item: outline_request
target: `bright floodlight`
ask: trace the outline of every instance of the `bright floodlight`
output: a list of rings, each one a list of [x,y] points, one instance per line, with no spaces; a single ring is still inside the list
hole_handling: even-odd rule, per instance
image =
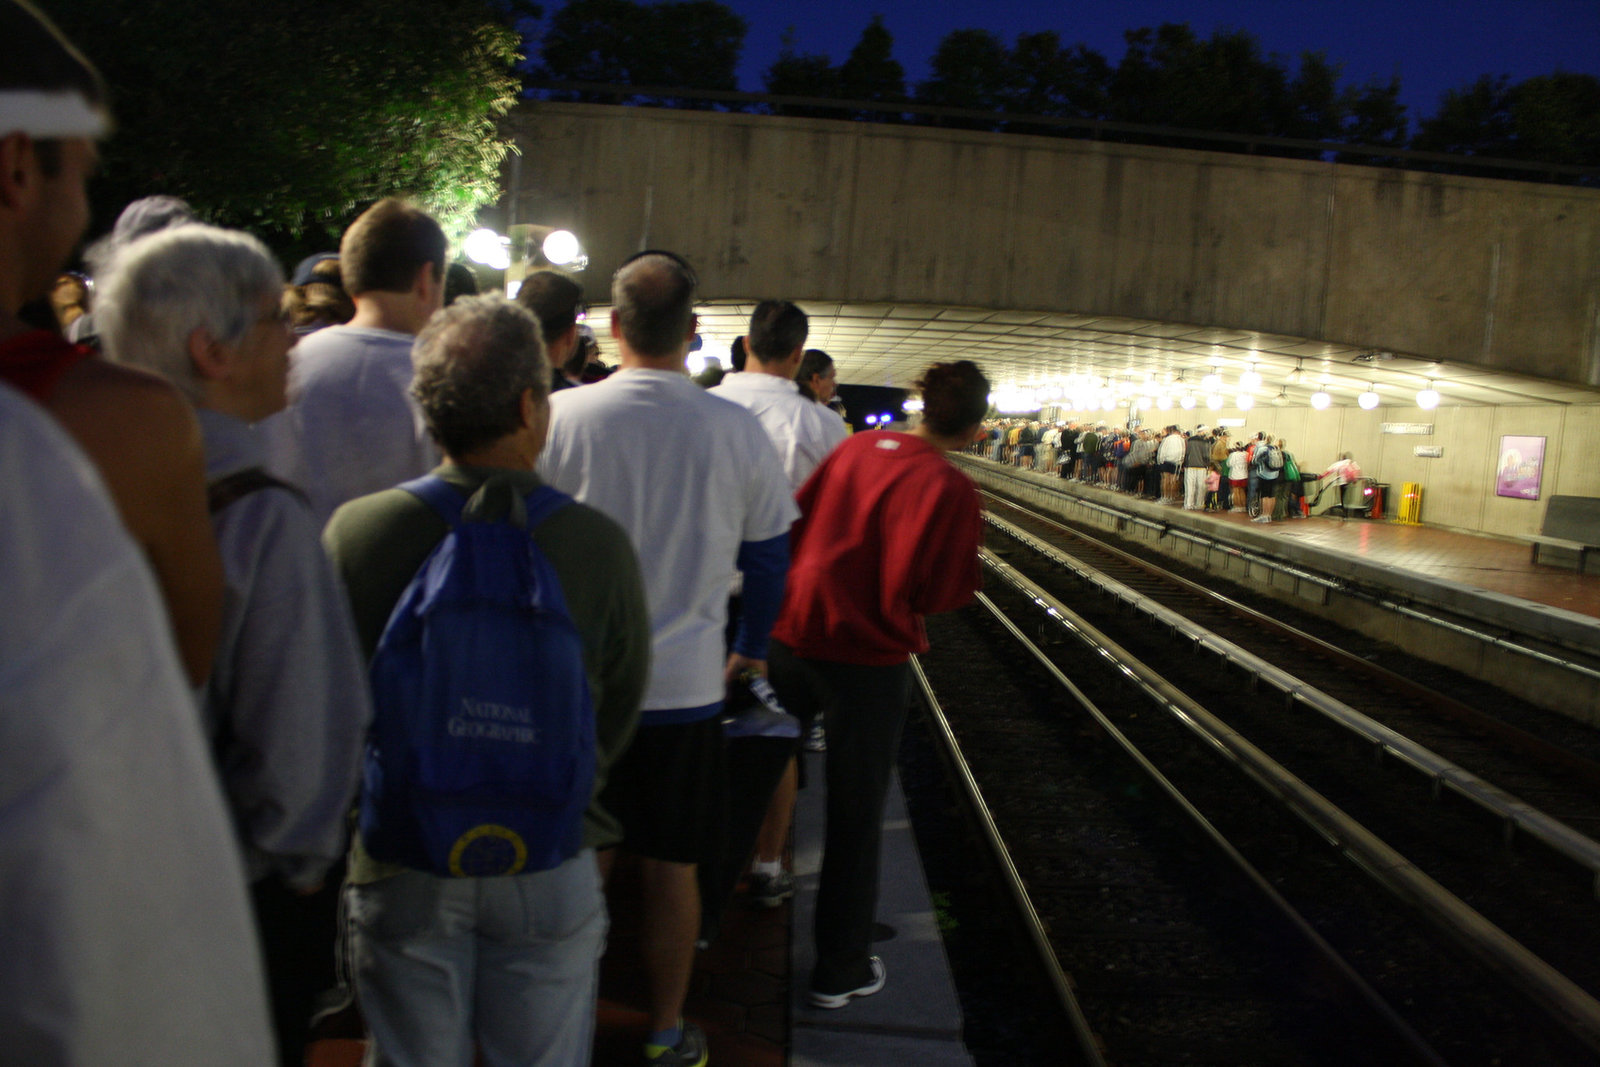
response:
[[[1224,400],[1221,395],[1213,393],[1208,396],[1206,401],[1208,409],[1215,411],[1221,410],[1224,404]]]
[[[1310,402],[1312,407],[1317,410],[1325,410],[1331,405],[1331,395],[1324,389],[1320,389],[1311,395]]]
[[[878,424],[878,416],[874,414],[868,414],[863,421],[869,426]]]
[[[1249,370],[1240,375],[1239,384],[1240,388],[1244,390],[1254,390],[1260,388],[1262,380],[1260,375],[1256,370],[1253,363]]]
[[[1179,400],[1181,407],[1185,410],[1192,410],[1196,405],[1196,398],[1191,394],[1187,394]]]
[[[1249,394],[1241,394],[1236,399],[1236,408],[1239,410],[1250,410],[1253,406],[1254,402],[1253,397]]]
[[[1419,407],[1425,410],[1434,410],[1440,402],[1440,394],[1432,386],[1431,381],[1427,388],[1416,393],[1416,401]]]
[[[1161,411],[1170,410],[1172,403],[1172,398],[1167,395],[1161,395],[1157,401],[1157,406]]]
[[[1370,385],[1368,390],[1359,395],[1358,399],[1358,403],[1361,408],[1365,410],[1371,410],[1376,408],[1380,402],[1380,397]]]
[[[480,228],[470,233],[463,244],[463,250],[470,260],[498,270],[505,270],[510,266],[509,241],[491,229]]]
[[[568,230],[555,230],[546,237],[542,246],[543,255],[552,264],[560,266],[570,263],[579,256],[580,246],[577,237]]]
[[[1221,375],[1214,370],[1203,378],[1201,384],[1203,388],[1209,391],[1214,391],[1221,388],[1222,382]]]

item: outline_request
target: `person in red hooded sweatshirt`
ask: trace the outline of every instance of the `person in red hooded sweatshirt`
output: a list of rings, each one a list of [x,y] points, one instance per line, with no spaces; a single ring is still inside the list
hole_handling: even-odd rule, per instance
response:
[[[810,982],[809,1003],[828,1010],[882,990],[887,968],[870,950],[878,883],[882,813],[909,695],[910,655],[928,650],[923,616],[955,609],[969,602],[980,585],[981,504],[973,484],[944,455],[973,441],[988,406],[989,383],[975,363],[934,363],[917,383],[924,402],[923,420],[910,432],[858,433],[836,448],[807,481],[796,498],[803,516],[791,530],[791,565],[782,609],[773,633],[769,664],[780,691],[804,694],[804,706],[789,708],[804,719],[825,713],[828,740],[826,836],[815,922],[817,960]]]

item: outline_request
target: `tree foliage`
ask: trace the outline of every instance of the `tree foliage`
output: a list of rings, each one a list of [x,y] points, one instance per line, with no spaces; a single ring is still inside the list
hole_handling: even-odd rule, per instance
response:
[[[840,98],[839,73],[828,56],[819,54],[800,54],[796,52],[794,27],[789,27],[783,36],[779,56],[763,75],[764,88],[768,94],[799,97]],[[834,118],[841,117],[840,109],[815,107],[807,105],[784,105],[774,109],[776,113],[796,116]]]
[[[746,31],[745,20],[717,0],[671,0],[661,3],[637,3],[632,0],[570,0],[552,18],[542,40],[543,67],[536,76],[555,81],[589,81],[613,84],[732,91],[738,88],[736,70]],[[706,104],[667,98],[653,101],[664,104],[702,107]],[[579,93],[570,96],[577,99],[613,99]]]
[[[1559,72],[1533,78],[1514,84],[1504,77],[1483,76],[1465,87],[1445,93],[1438,112],[1421,124],[1415,142],[1416,148],[1447,153],[1579,165],[1600,165],[1600,80],[1591,75]]]
[[[181,196],[217,223],[254,230],[283,247],[327,246],[365,204],[385,195],[410,195],[458,235],[469,227],[478,208],[498,198],[498,171],[509,145],[496,134],[495,119],[515,102],[516,82],[509,75],[518,40],[486,0],[423,0],[401,5],[375,0],[280,0],[268,8],[238,0],[53,0],[51,15],[99,66],[113,90],[118,129],[104,147],[104,177],[96,189],[97,220],[105,224],[126,201],[158,192]]]
[[[849,55],[839,68],[839,90],[844,99],[884,102],[904,102],[906,98],[903,66],[892,57],[893,39],[880,16],[875,14]]]

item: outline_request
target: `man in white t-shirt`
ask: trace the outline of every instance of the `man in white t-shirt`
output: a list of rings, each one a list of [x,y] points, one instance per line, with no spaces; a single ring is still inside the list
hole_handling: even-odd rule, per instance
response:
[[[752,314],[746,344],[750,357],[744,371],[729,374],[709,392],[743,406],[754,414],[778,451],[792,491],[796,492],[825,457],[848,435],[845,423],[836,412],[801,395],[795,376],[804,354],[808,325],[806,314],[791,302],[770,300],[761,302]]]
[[[642,950],[652,999],[645,1059],[675,1064],[704,1062],[704,1034],[681,1019],[701,919],[696,865],[710,856],[724,818],[726,771],[720,715],[727,680],[749,668],[765,674],[766,640],[780,603],[788,562],[787,533],[798,512],[776,451],[754,415],[697,387],[686,375],[684,361],[695,330],[693,269],[672,253],[646,251],[626,261],[613,278],[611,330],[621,368],[604,381],[551,396],[551,428],[538,471],[549,483],[610,516],[626,530],[638,550],[651,613],[652,663],[636,740],[611,771],[602,802],[623,824],[625,849],[639,856],[643,885]],[[724,651],[728,592],[738,574],[743,575],[743,614],[731,656]]]
[[[726,376],[711,392],[739,404],[755,414],[780,455],[792,490],[796,493],[826,456],[849,435],[843,419],[833,410],[802,395],[795,377],[804,357],[808,325],[806,314],[792,302],[769,300],[759,303],[752,315],[745,344],[749,357],[744,371]],[[765,907],[776,907],[794,894],[793,877],[782,869],[781,854],[788,835],[797,794],[798,772],[792,759],[774,793],[767,818],[760,831],[750,883],[750,899]]]
[[[324,328],[304,338],[292,353],[288,410],[259,424],[267,440],[269,468],[307,493],[319,528],[340,504],[425,474],[438,463],[438,455],[408,390],[412,379],[411,352],[415,336],[442,305],[446,237],[436,221],[416,207],[391,197],[374,204],[345,231],[340,248],[340,274],[357,310],[349,324]]]

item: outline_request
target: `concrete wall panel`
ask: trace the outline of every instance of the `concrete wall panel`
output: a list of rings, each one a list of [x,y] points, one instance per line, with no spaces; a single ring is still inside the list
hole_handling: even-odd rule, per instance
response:
[[[523,104],[507,124],[524,153],[514,166],[518,219],[580,226],[598,269],[587,278],[591,299],[602,299],[609,264],[646,244],[685,250],[701,265],[706,297],[748,297],[778,290],[817,301],[894,301],[1103,314],[1267,331],[1600,385],[1600,191],[1184,150],[871,124],[592,105]]]

